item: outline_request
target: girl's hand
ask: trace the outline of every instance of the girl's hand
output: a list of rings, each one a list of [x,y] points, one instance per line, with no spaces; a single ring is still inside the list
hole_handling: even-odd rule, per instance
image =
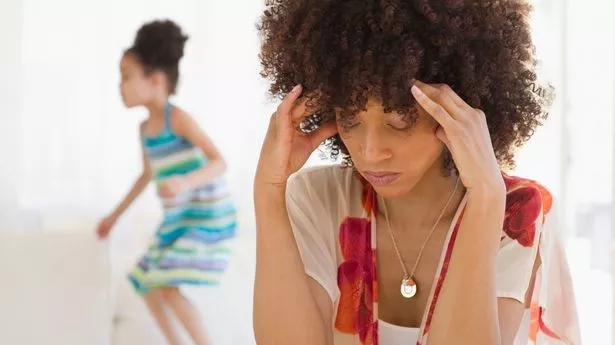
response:
[[[172,176],[167,179],[163,182],[161,184],[159,188],[159,195],[163,198],[173,198],[184,193],[190,189],[190,186],[187,179],[183,176]]]
[[[333,121],[322,125],[309,133],[305,133],[299,130],[300,123],[313,113],[313,110],[308,109],[304,101],[298,100],[302,90],[301,85],[297,85],[283,100],[271,117],[269,127],[261,151],[255,181],[255,186],[270,186],[284,188],[289,176],[301,168],[315,149],[325,140],[337,133],[337,126]],[[312,118],[315,122],[319,120]]]
[[[435,135],[447,146],[452,155],[461,179],[470,194],[491,195],[500,197],[506,193],[500,167],[495,156],[485,115],[483,111],[470,106],[447,85],[443,84],[427,84],[417,81],[411,90],[418,104],[438,122],[439,126]]]
[[[113,227],[117,221],[117,217],[113,215],[109,215],[101,220],[98,225],[97,228],[96,233],[99,239],[106,239],[109,235]]]

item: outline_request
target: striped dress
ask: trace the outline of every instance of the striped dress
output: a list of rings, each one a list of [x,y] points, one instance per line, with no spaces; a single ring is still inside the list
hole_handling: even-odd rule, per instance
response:
[[[149,249],[130,273],[128,277],[139,294],[144,295],[150,288],[163,287],[176,287],[187,284],[196,285],[217,285],[227,266],[230,253],[230,241],[234,237],[237,224],[235,207],[229,195],[229,191],[223,178],[218,178],[210,184],[190,191],[171,199],[161,199],[164,210],[163,220]],[[168,103],[165,109],[165,129],[157,136],[148,136],[143,133],[143,142],[146,153],[149,158],[153,179],[158,188],[166,179],[175,175],[185,175],[206,166],[207,160],[202,151],[183,138],[173,133],[170,124],[172,106]]]

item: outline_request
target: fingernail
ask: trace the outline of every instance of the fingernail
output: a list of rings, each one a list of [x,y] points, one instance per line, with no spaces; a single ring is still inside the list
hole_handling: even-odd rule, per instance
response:
[[[301,85],[299,84],[295,86],[291,91],[291,93],[295,93],[299,91],[301,87]]]
[[[411,89],[411,92],[416,96],[422,96],[423,94],[423,92],[415,85],[413,85]]]

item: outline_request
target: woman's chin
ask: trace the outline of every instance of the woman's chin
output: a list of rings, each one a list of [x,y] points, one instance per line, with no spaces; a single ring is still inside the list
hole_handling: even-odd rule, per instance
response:
[[[379,185],[371,184],[374,189],[379,196],[387,199],[400,197],[408,194],[413,188],[414,184],[403,183],[401,182],[384,185]]]

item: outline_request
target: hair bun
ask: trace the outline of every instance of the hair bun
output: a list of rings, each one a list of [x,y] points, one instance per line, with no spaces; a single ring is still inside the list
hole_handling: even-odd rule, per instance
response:
[[[144,24],[138,31],[132,49],[140,58],[144,64],[155,68],[159,68],[177,65],[183,56],[185,43],[188,38],[177,24],[170,20],[157,20]]]

